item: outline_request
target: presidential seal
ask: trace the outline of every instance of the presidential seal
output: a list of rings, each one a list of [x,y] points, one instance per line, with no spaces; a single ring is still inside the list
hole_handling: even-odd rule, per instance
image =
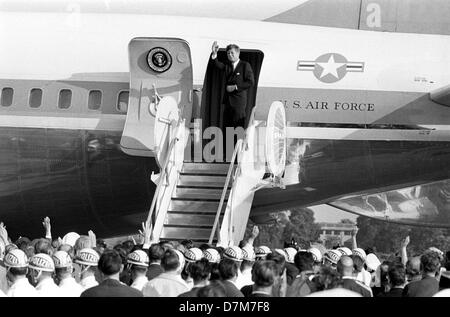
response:
[[[147,58],[147,62],[150,68],[154,71],[160,73],[162,73],[166,71],[171,67],[172,63],[172,58],[168,51],[165,49],[161,47],[156,47],[152,49],[148,52]]]

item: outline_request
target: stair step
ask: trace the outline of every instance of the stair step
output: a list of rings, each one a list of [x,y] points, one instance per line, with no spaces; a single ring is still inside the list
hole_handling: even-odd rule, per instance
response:
[[[221,188],[214,189],[192,188],[180,188],[178,186],[174,195],[172,198],[193,199],[201,199],[220,200],[221,198],[222,193],[223,189]],[[229,188],[225,197],[226,198],[227,198],[229,194],[230,190]]]
[[[177,226],[186,226],[207,227],[212,228],[215,218],[215,214],[205,215],[192,214],[180,213],[174,213],[171,212],[167,213],[164,225]],[[222,217],[219,218],[219,224],[221,223]]]
[[[226,176],[218,176],[196,175],[185,175],[181,174],[179,179],[178,186],[204,187],[214,187],[223,188],[224,185],[226,180]],[[229,182],[229,187],[231,187],[231,182]]]
[[[225,175],[226,177],[228,171],[229,165],[228,163],[197,163],[185,162],[182,169],[182,173],[201,174],[202,174]]]
[[[206,241],[209,239],[212,228],[212,224],[210,228],[197,228],[175,227],[169,227],[165,226],[163,227],[160,240],[183,240],[185,239]]]
[[[219,202],[200,201],[182,200],[171,200],[168,211],[185,212],[193,212],[212,213],[216,213],[219,206]]]

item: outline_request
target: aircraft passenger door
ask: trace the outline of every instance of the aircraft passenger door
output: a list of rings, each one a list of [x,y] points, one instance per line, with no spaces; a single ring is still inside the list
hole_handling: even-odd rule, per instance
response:
[[[193,79],[191,55],[188,43],[182,39],[170,38],[133,38],[129,44],[130,90],[127,116],[120,144],[123,151],[129,155],[144,156],[156,156],[161,166],[174,130],[178,123],[183,120],[188,124],[191,120],[192,104]]]

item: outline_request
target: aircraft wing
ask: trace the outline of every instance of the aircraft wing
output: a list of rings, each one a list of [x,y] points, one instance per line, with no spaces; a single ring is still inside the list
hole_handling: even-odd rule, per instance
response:
[[[342,210],[360,215],[391,222],[410,225],[419,225],[444,228],[450,228],[450,179],[446,180],[383,192],[366,194],[353,195],[344,197],[332,202],[328,203],[330,206],[338,208]]]
[[[431,92],[430,93],[430,99],[439,104],[450,107],[450,85],[448,85]]]

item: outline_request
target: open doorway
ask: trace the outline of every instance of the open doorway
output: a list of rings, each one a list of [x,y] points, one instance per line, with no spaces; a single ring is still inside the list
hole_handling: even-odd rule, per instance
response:
[[[221,127],[219,128],[224,129],[224,106],[222,103],[223,97],[225,93],[225,82],[226,84],[225,72],[214,67],[212,60],[209,59],[202,90],[201,109],[201,117],[203,130],[211,126]],[[246,117],[245,124],[245,128],[247,127],[252,110],[255,105],[259,76],[264,56],[263,52],[258,50],[240,49],[240,60],[248,62],[251,66],[253,71],[255,83],[253,87],[249,88],[247,92]],[[220,49],[217,56],[218,60],[224,64],[229,63],[225,49]]]

